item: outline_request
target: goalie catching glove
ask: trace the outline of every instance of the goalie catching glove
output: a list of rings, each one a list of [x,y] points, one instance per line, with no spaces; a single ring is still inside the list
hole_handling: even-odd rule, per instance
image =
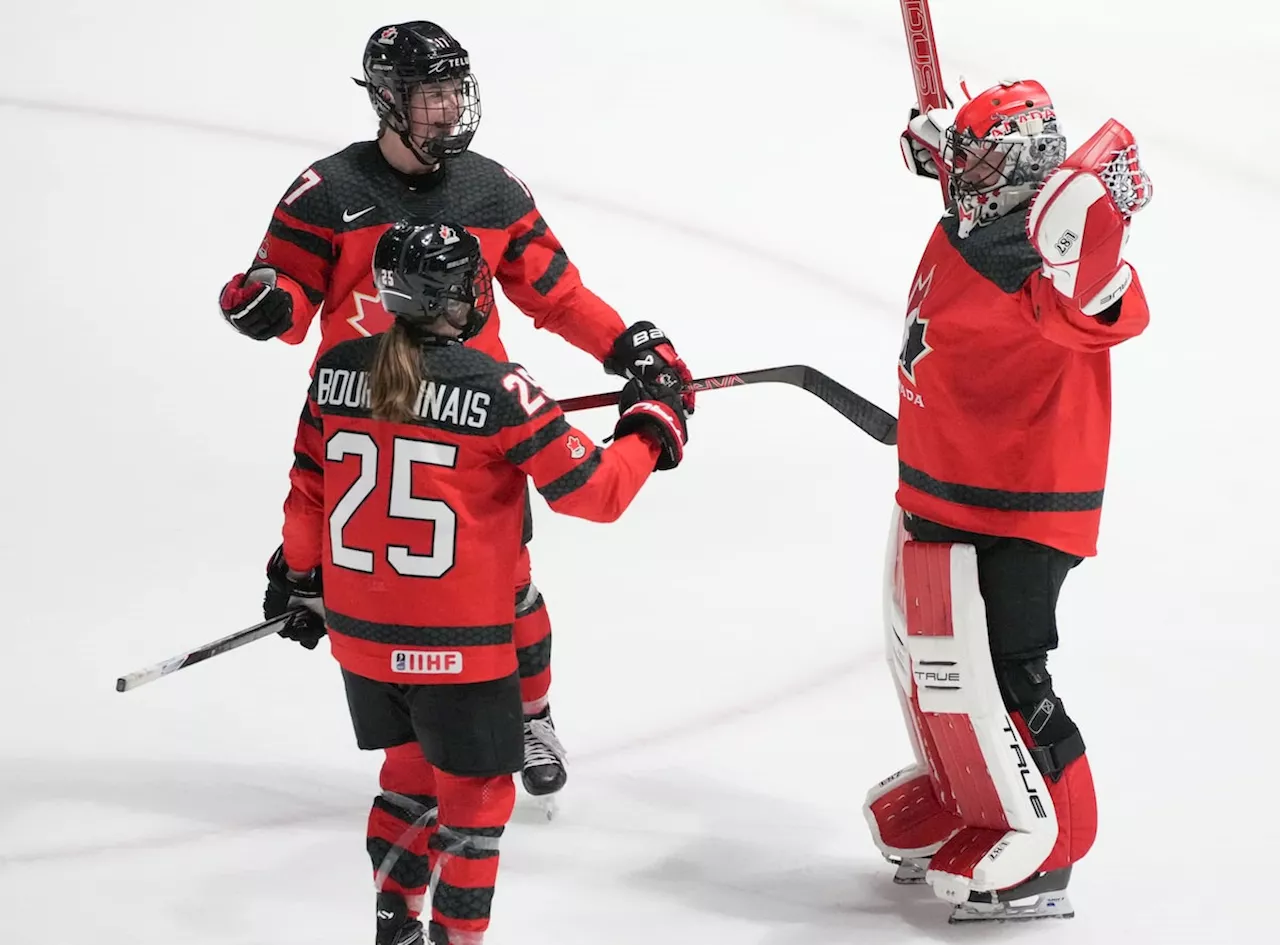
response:
[[[282,615],[293,608],[307,608],[289,618],[278,633],[281,637],[296,641],[308,650],[314,649],[326,634],[321,569],[317,567],[303,573],[290,570],[285,560],[282,545],[274,552],[267,565],[268,586],[264,598],[264,618],[269,620]]]
[[[1132,271],[1122,258],[1132,215],[1144,207],[1152,195],[1151,181],[1141,166],[1132,134],[1120,123],[1112,119],[1047,177],[1030,205],[1027,218],[1027,232],[1033,246],[1044,261],[1044,271],[1060,294],[1072,300],[1084,315],[1096,316],[1120,300],[1133,281]]]

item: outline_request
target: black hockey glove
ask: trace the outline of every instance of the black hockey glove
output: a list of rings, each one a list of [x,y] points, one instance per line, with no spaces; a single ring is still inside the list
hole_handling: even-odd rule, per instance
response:
[[[289,618],[278,633],[281,637],[295,641],[312,651],[326,633],[322,592],[321,568],[317,567],[304,574],[291,576],[283,555],[283,545],[274,552],[268,563],[267,570],[268,585],[264,598],[263,610],[265,619],[272,619],[300,606],[307,609]]]
[[[655,470],[668,470],[676,467],[682,459],[684,446],[688,439],[685,406],[678,386],[660,398],[651,397],[636,379],[631,379],[622,389],[619,400],[620,417],[614,429],[614,439],[633,433],[638,433],[651,439],[661,449]]]
[[[648,321],[640,321],[627,328],[614,342],[610,356],[602,363],[607,373],[638,380],[650,397],[663,398],[690,383],[693,379],[688,367],[675,351],[666,334]],[[695,408],[695,392],[685,390],[681,395],[685,413],[692,414]]]
[[[277,273],[271,268],[254,269],[248,274],[237,274],[222,289],[219,302],[223,318],[240,333],[256,340],[266,340],[280,336],[291,327],[293,302],[290,293],[277,286]]]

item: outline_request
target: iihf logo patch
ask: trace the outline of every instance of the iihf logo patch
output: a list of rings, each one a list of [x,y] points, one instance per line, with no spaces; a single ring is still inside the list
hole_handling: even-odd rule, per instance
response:
[[[378,43],[384,45],[393,45],[398,34],[398,30],[394,25],[383,30],[379,36]]]
[[[463,672],[463,655],[461,651],[423,650],[397,650],[392,653],[392,668],[394,672],[399,673],[426,675],[457,675]]]

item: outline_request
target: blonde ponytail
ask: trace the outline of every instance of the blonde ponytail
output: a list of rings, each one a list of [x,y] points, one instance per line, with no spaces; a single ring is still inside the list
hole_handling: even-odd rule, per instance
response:
[[[389,329],[382,334],[370,375],[370,404],[373,417],[379,421],[404,422],[414,417],[413,409],[423,380],[420,348],[400,320],[396,320]]]

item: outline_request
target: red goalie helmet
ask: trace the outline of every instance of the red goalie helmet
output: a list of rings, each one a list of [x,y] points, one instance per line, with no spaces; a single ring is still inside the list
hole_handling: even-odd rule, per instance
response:
[[[1001,83],[986,90],[964,103],[956,113],[955,128],[977,138],[1000,137],[1018,133],[1018,120],[1043,115],[1048,121],[1056,118],[1052,102],[1047,92],[1039,82],[1034,80],[1020,80]]]
[[[984,194],[1003,187],[1038,183],[1066,157],[1066,140],[1058,131],[1057,119],[1051,99],[1042,85],[1035,80],[1020,80],[1000,83],[971,98],[958,109],[953,126],[947,132],[943,158],[951,172],[952,194],[958,198],[966,194]]]

